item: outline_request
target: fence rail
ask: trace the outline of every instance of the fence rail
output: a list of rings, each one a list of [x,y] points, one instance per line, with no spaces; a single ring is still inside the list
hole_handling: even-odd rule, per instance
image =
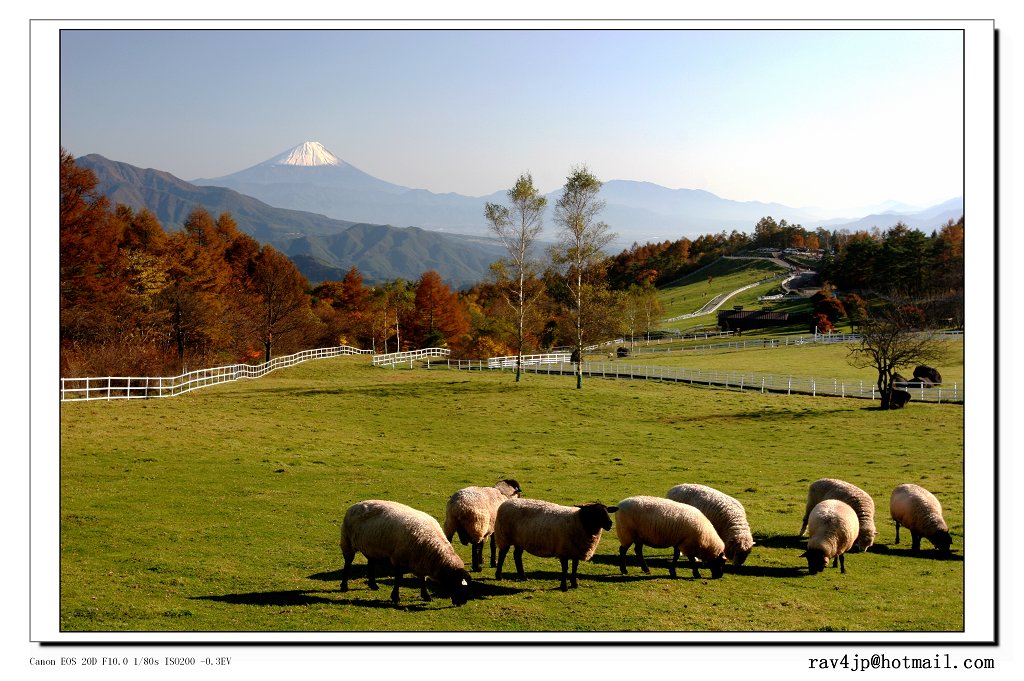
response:
[[[61,378],[61,402],[96,400],[157,398],[176,396],[199,388],[211,386],[246,378],[259,378],[277,369],[287,367],[310,360],[347,355],[368,354],[373,351],[346,346],[339,346],[302,351],[292,355],[273,358],[270,362],[257,365],[238,364],[198,370],[173,377],[117,377]]]
[[[391,366],[408,362],[410,365],[415,361],[425,359],[432,357],[448,357],[450,354],[450,350],[446,348],[437,348],[435,347],[416,350],[374,355],[372,359],[373,366]]]
[[[582,374],[590,377],[612,379],[656,380],[695,385],[717,386],[768,393],[800,394],[870,399],[881,399],[876,384],[862,380],[828,379],[806,376],[778,375],[658,366],[643,366],[624,363],[608,363],[582,362]],[[964,385],[957,383],[944,383],[926,387],[906,389],[915,401],[943,403],[964,403]],[[526,371],[542,374],[569,375],[574,373],[576,367],[570,362],[525,366]],[[448,360],[449,368],[460,370],[494,370],[503,368],[490,365],[489,360]]]
[[[522,366],[533,366],[545,364],[566,363],[570,362],[571,354],[567,352],[558,352],[558,353],[522,355]],[[495,357],[487,359],[488,368],[515,368],[517,361],[517,356],[504,356],[502,357]]]

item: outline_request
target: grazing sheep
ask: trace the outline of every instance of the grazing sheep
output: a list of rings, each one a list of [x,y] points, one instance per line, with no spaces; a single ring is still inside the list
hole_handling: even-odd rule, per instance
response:
[[[405,572],[411,572],[420,578],[421,597],[427,601],[431,600],[426,588],[426,577],[436,581],[450,594],[454,605],[460,606],[467,601],[471,578],[462,560],[444,535],[438,522],[428,514],[396,502],[377,500],[365,500],[352,505],[347,511],[341,526],[340,547],[345,560],[340,591],[347,591],[351,564],[356,552],[361,552],[368,560],[367,574],[369,589],[377,590],[374,572],[374,563],[389,560],[396,572],[391,599],[396,605],[399,600],[399,586]]]
[[[567,591],[568,562],[572,560],[571,587],[577,589],[577,567],[580,560],[587,561],[592,557],[600,540],[602,531],[611,529],[612,523],[610,515],[619,509],[594,502],[570,507],[539,500],[514,498],[506,501],[498,508],[494,534],[499,551],[495,579],[501,579],[502,566],[509,548],[515,546],[514,557],[518,579],[525,579],[522,558],[523,550],[540,557],[559,557],[561,564],[560,590]]]
[[[865,551],[874,543],[874,539],[877,534],[874,522],[875,505],[870,495],[858,487],[842,480],[832,479],[819,479],[812,483],[809,488],[803,522],[799,535],[802,536],[808,525],[808,518],[813,508],[821,501],[827,499],[835,499],[845,502],[855,510],[860,522],[860,531],[856,543],[857,551]]]
[[[845,574],[845,554],[854,544],[859,532],[859,520],[856,511],[849,505],[837,499],[826,499],[815,505],[809,516],[808,523],[809,537],[806,550],[801,556],[807,559],[809,573],[814,574],[823,571],[831,558],[834,567],[839,564],[841,573]]]
[[[673,547],[673,558],[669,568],[670,577],[676,578],[676,566],[681,553],[687,556],[694,578],[700,578],[696,560],[709,567],[712,578],[721,578],[726,560],[725,546],[710,520],[698,509],[693,506],[668,499],[650,496],[634,496],[621,501],[618,505],[616,532],[620,542],[619,556],[621,574],[627,574],[625,557],[629,547],[633,545],[642,571],[646,574],[651,573],[643,557],[642,549],[645,544],[657,548]]]
[[[921,537],[927,538],[941,554],[949,553],[952,540],[946,523],[943,518],[941,505],[937,498],[926,489],[915,484],[901,484],[894,489],[890,498],[890,514],[896,525],[896,538],[895,543],[899,545],[899,532],[901,524],[912,533],[912,549],[916,554],[920,549]]]
[[[455,492],[447,502],[444,526],[444,533],[450,542],[456,533],[462,545],[471,544],[472,562],[472,572],[478,572],[482,570],[484,541],[490,536],[490,566],[495,568],[495,541],[493,535],[497,509],[507,499],[520,496],[521,489],[517,481],[509,478],[498,482],[492,487],[468,487]]]
[[[713,488],[697,484],[679,484],[668,490],[666,497],[672,500],[693,506],[699,510],[709,519],[724,543],[726,558],[736,566],[742,565],[756,544],[751,533],[743,505],[736,499]]]

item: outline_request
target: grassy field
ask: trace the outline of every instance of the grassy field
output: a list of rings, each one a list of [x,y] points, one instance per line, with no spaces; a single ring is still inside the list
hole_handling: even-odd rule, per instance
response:
[[[61,404],[60,626],[62,631],[309,632],[419,631],[562,632],[962,631],[964,622],[963,528],[963,407],[923,405],[884,413],[861,401],[748,393],[654,383],[590,380],[577,392],[572,379],[529,375],[516,385],[509,373],[373,368],[364,356],[309,362],[259,379],[209,388],[171,399]],[[615,532],[606,533],[593,561],[580,565],[580,589],[558,592],[558,560],[525,556],[526,581],[495,581],[490,567],[475,576],[475,598],[457,610],[442,597],[425,604],[414,587],[403,588],[400,608],[389,604],[390,574],[376,593],[366,588],[361,555],[349,593],[338,592],[342,562],[338,547],[338,523],[348,505],[368,497],[398,500],[442,518],[447,497],[462,486],[492,483],[507,476],[518,479],[526,496],[569,504],[597,500],[610,504],[635,494],[663,495],[676,482],[701,482],[731,493],[744,503],[758,545],[745,565],[717,580],[667,577],[668,550],[647,550],[652,576],[641,575],[631,555],[628,576],[619,575]],[[846,575],[834,570],[810,577],[801,554],[805,541],[797,537],[808,483],[824,476],[841,477],[866,489],[876,499],[879,536],[872,552],[848,556]],[[889,492],[902,482],[919,482],[940,496],[954,540],[955,557],[938,561],[931,550],[910,556],[908,537],[897,547],[887,509]],[[468,564],[470,547],[456,546]]]
[[[748,348],[654,352],[644,352],[642,347],[630,357],[615,361],[629,362],[640,365],[663,365],[667,366],[769,374],[862,380],[871,385],[877,380],[877,371],[871,368],[854,368],[847,360],[851,346],[844,344],[807,344],[802,345],[782,345],[772,348]],[[961,337],[943,342],[947,353],[942,362],[936,363],[945,384],[964,383],[964,345]],[[689,345],[706,345],[749,340],[751,336],[744,336],[700,341]],[[901,372],[908,378],[912,376],[913,366]],[[651,345],[650,350],[658,350],[658,345]]]

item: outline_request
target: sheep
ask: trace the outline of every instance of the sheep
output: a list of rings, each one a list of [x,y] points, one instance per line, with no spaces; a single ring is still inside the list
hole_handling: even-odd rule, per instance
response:
[[[893,491],[890,498],[890,514],[896,525],[896,538],[895,543],[899,545],[899,532],[901,524],[910,531],[912,538],[912,552],[917,553],[920,549],[921,537],[927,538],[941,554],[948,554],[952,541],[947,525],[943,518],[941,504],[933,494],[923,487],[910,483],[897,486]]]
[[[724,542],[726,558],[736,566],[741,566],[745,561],[756,544],[751,533],[743,505],[736,499],[711,487],[697,484],[679,484],[668,490],[666,497],[677,502],[688,504],[698,509],[710,520],[716,531]]]
[[[604,530],[611,530],[612,522],[610,515],[619,509],[595,502],[574,506],[564,506],[542,500],[512,498],[502,503],[497,512],[494,534],[499,551],[495,579],[500,580],[504,561],[510,547],[514,547],[514,559],[519,580],[525,579],[521,556],[524,550],[538,557],[559,557],[561,564],[560,590],[567,591],[568,562],[572,561],[571,588],[577,588],[577,567],[580,560],[587,561],[593,556]]]
[[[845,502],[855,510],[860,521],[860,530],[856,544],[856,550],[865,551],[874,543],[874,539],[877,533],[874,522],[875,505],[870,495],[858,487],[842,480],[825,478],[817,480],[810,485],[801,529],[798,536],[802,536],[808,525],[808,518],[813,508],[821,501],[827,499],[835,499]]]
[[[351,564],[356,552],[361,552],[368,560],[368,585],[371,590],[378,590],[374,574],[374,563],[389,559],[396,572],[391,602],[399,603],[399,588],[404,572],[411,572],[419,577],[421,596],[426,602],[431,600],[426,588],[426,577],[436,581],[450,594],[453,605],[460,606],[468,600],[470,577],[464,563],[442,531],[439,523],[428,514],[396,502],[380,500],[365,500],[352,505],[346,512],[341,526],[340,547],[345,560],[340,591],[347,592]]]
[[[522,490],[515,479],[507,479],[498,482],[492,487],[468,487],[455,492],[447,502],[444,525],[444,533],[450,542],[457,532],[461,544],[471,544],[471,572],[478,572],[482,570],[484,542],[490,536],[490,567],[495,567],[495,541],[493,536],[495,520],[498,508],[506,499],[520,496]]]
[[[619,554],[621,574],[627,574],[625,557],[629,547],[633,545],[642,571],[648,575],[650,571],[644,559],[642,549],[644,544],[657,548],[673,547],[673,558],[669,568],[670,577],[677,578],[676,567],[681,553],[687,556],[694,578],[700,579],[696,558],[710,568],[712,578],[721,578],[726,560],[725,545],[709,519],[696,507],[669,499],[650,496],[634,496],[622,500],[618,505],[616,532],[620,542]]]
[[[801,556],[807,559],[809,573],[813,575],[824,570],[831,558],[834,568],[838,562],[841,573],[845,574],[845,553],[853,547],[860,530],[858,514],[848,503],[835,499],[825,499],[813,507],[808,519],[809,536],[806,550]]]

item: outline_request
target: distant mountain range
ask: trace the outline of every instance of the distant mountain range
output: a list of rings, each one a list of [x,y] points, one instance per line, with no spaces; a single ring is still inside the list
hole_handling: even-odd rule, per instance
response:
[[[506,253],[490,235],[483,214],[486,201],[506,203],[505,190],[483,197],[443,194],[404,187],[376,178],[341,160],[317,142],[306,142],[252,167],[227,176],[187,182],[163,171],[135,167],[92,154],[76,159],[79,165],[92,169],[100,181],[99,189],[113,202],[151,210],[166,228],[179,228],[193,207],[201,205],[214,215],[229,211],[243,231],[291,256],[310,282],[341,278],[352,265],[357,266],[369,284],[398,278],[417,279],[424,270],[435,269],[451,286],[466,286],[486,278],[490,264]],[[604,182],[599,196],[607,204],[600,216],[618,236],[613,247],[735,230],[750,233],[759,219],[768,216],[807,228],[850,229],[888,228],[898,222],[928,232],[964,214],[962,197],[924,210],[913,211],[891,201],[889,210],[859,218],[819,219],[806,210],[775,203],[731,201],[702,190],[670,189],[647,182],[612,180]],[[549,206],[554,206],[560,192],[548,194]],[[548,234],[554,231],[549,209],[546,222]]]
[[[426,270],[436,270],[449,285],[460,287],[473,284],[486,277],[491,263],[504,255],[504,250],[497,243],[486,239],[443,234],[413,227],[403,229],[388,225],[360,223],[330,218],[310,212],[276,208],[256,199],[222,187],[202,187],[191,184],[163,171],[144,169],[92,154],[75,159],[78,165],[92,170],[99,180],[98,189],[114,203],[122,203],[136,210],[148,208],[167,229],[179,229],[191,211],[200,204],[213,216],[229,211],[241,230],[289,255],[311,283],[341,279],[351,266],[356,266],[369,285],[399,278],[415,280]]]
[[[506,202],[504,189],[485,196],[473,197],[452,193],[441,194],[400,186],[372,176],[347,163],[316,142],[306,142],[264,162],[230,175],[192,180],[193,184],[204,186],[223,186],[282,208],[316,211],[333,218],[483,235],[488,233],[483,208],[486,202]],[[962,213],[962,198],[923,211],[904,213],[898,211],[860,218],[822,220],[817,213],[776,203],[730,201],[703,190],[671,189],[647,182],[610,179],[603,184],[600,196],[607,204],[600,217],[618,234],[617,245],[690,237],[723,230],[751,232],[759,219],[768,216],[812,229],[822,225],[831,228],[859,228],[863,224],[887,229],[901,219],[911,227],[931,231],[949,219],[958,219]],[[549,207],[556,202],[561,190],[548,194]],[[548,230],[552,232],[549,208]]]

